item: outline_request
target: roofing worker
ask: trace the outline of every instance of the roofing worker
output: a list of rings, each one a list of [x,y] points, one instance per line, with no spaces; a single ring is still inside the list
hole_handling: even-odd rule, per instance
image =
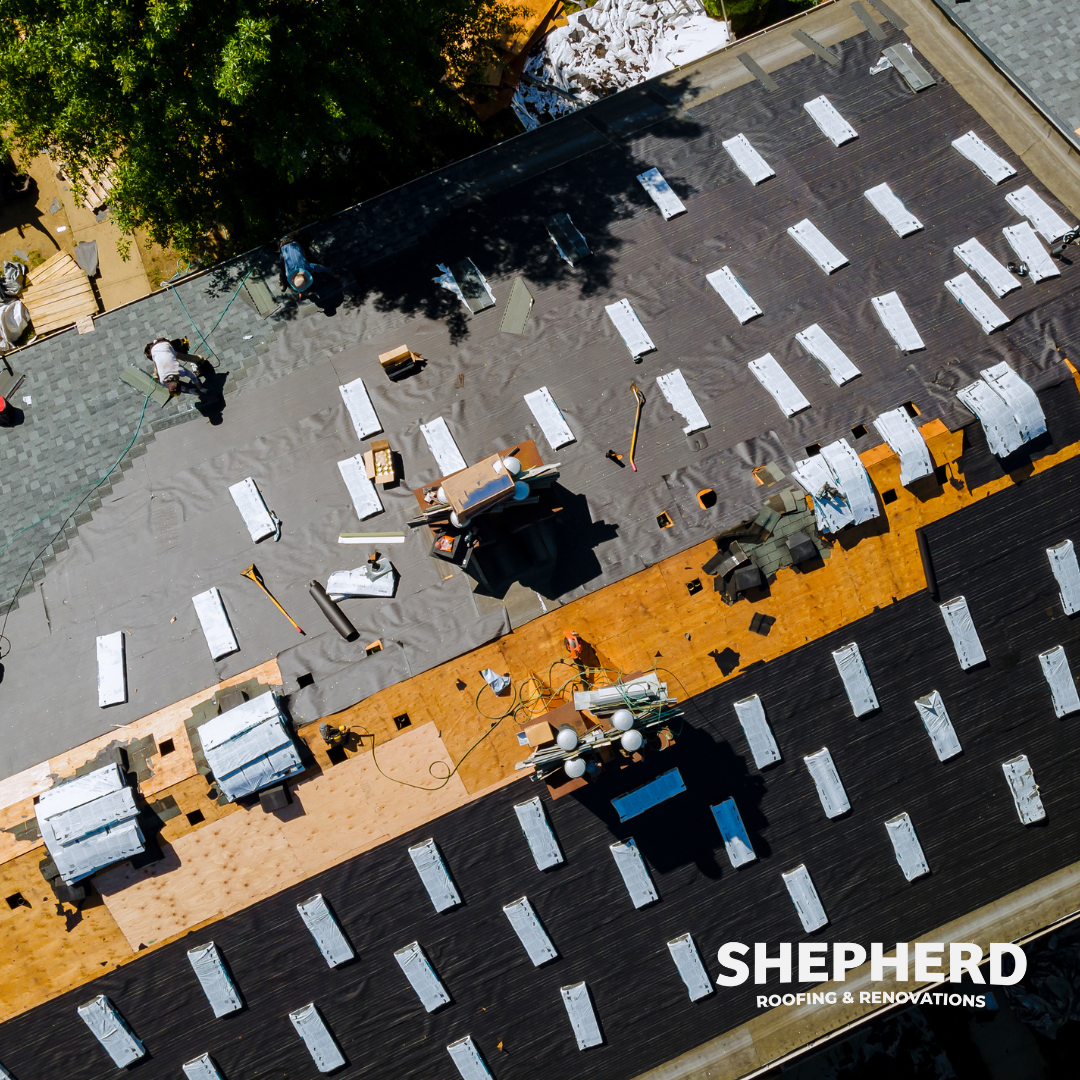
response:
[[[158,380],[172,393],[192,393],[204,397],[208,392],[200,378],[195,361],[187,358],[186,349],[183,362],[177,352],[178,345],[182,350],[187,342],[159,338],[145,346],[144,353],[154,363]]]
[[[336,279],[341,277],[328,268],[316,263],[310,263],[305,252],[295,235],[287,236],[281,243],[280,251],[284,264],[282,275],[285,284],[297,294],[303,296],[311,290],[317,275],[331,276]]]

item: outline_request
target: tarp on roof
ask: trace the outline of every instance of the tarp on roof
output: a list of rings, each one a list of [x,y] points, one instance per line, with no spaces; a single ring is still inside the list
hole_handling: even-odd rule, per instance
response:
[[[899,408],[879,415],[873,422],[874,428],[899,458],[901,467],[900,482],[905,486],[923,477],[931,475],[934,470],[934,464],[927,445],[920,432],[904,408]]]

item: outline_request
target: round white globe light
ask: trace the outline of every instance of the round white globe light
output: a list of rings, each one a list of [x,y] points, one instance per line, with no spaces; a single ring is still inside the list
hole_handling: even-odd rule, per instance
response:
[[[578,744],[578,736],[575,730],[571,727],[567,726],[562,726],[558,731],[556,738],[557,745],[562,749],[566,751],[570,751],[576,748]]]
[[[620,741],[622,748],[626,751],[631,753],[639,749],[643,742],[643,737],[640,731],[636,729],[630,729],[622,735]]]
[[[529,485],[522,481],[515,481],[514,487],[513,500],[517,501],[521,501],[528,498],[530,494],[530,490]]]
[[[468,522],[468,519],[459,517],[455,510],[450,513],[450,524],[456,528],[465,528]]]
[[[574,757],[565,761],[563,766],[566,773],[570,778],[579,778],[586,772],[586,763],[581,757]]]
[[[439,503],[446,504],[448,501],[445,491],[444,487],[440,486],[437,490],[437,498]]]
[[[520,474],[522,467],[520,460],[514,456],[501,459],[501,463],[504,469],[513,476]]]
[[[617,730],[624,731],[628,731],[633,727],[634,719],[632,714],[629,709],[622,708],[615,711],[611,718],[613,725]]]

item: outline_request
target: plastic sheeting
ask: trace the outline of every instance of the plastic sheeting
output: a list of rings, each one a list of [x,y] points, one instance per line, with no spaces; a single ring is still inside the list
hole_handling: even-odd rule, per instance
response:
[[[749,697],[732,703],[748,743],[757,768],[762,769],[782,759],[771,729],[768,724],[760,697],[756,694]]]
[[[879,703],[857,643],[853,642],[833,651],[832,656],[842,680],[855,716],[860,717],[878,709]]]
[[[657,901],[659,897],[637,845],[632,837],[610,845],[611,853],[635,908],[639,909]]]
[[[333,913],[321,893],[315,895],[297,905],[297,910],[328,965],[333,969],[355,958],[355,953]]]
[[[1050,689],[1055,713],[1059,719],[1080,709],[1080,695],[1077,691],[1076,683],[1071,671],[1067,656],[1063,647],[1059,645],[1039,654],[1039,661],[1046,681]]]
[[[290,1013],[289,1018],[298,1034],[303,1041],[318,1069],[322,1073],[329,1073],[345,1064],[345,1060],[330,1031],[314,1003],[309,1004]]]
[[[985,662],[986,655],[971,615],[966,598],[962,596],[958,596],[940,605],[940,610],[953,644],[960,666],[964,670]]]
[[[1058,585],[1061,604],[1065,615],[1071,615],[1080,610],[1080,566],[1077,561],[1074,545],[1071,539],[1067,539],[1046,549],[1052,573]]]
[[[666,942],[680,976],[686,986],[691,1001],[697,1001],[707,997],[714,992],[713,986],[691,934],[686,933]]]
[[[461,904],[461,897],[450,876],[449,872],[434,840],[429,839],[410,847],[409,854],[429,896],[436,912],[443,912]]]
[[[897,860],[908,882],[929,873],[929,866],[909,816],[906,812],[885,821],[885,826]]]
[[[906,486],[933,473],[934,463],[928,447],[920,432],[905,409],[899,408],[877,416],[873,422],[874,428],[900,460],[900,483]]]
[[[780,366],[770,352],[748,363],[748,369],[769,393],[786,416],[790,418],[805,409],[809,408],[810,404],[793,381]]]
[[[603,1040],[588,988],[585,981],[561,987],[560,993],[570,1021],[579,1050],[584,1050],[600,1044]]]
[[[842,386],[860,375],[860,371],[822,328],[819,324],[815,323],[795,335],[797,341],[816,359],[822,364],[835,385]]]
[[[304,769],[291,737],[285,726],[275,695],[269,692],[243,703],[200,726],[198,733],[206,759],[222,792],[232,801],[261,789]]]
[[[827,817],[831,819],[842,815],[850,810],[850,803],[829,750],[825,747],[815,753],[805,756],[803,760],[814,782],[822,806]]]
[[[90,1001],[78,1007],[79,1016],[109,1054],[117,1068],[124,1068],[145,1056],[145,1048],[120,1017],[107,997],[99,995]]]
[[[127,679],[123,631],[116,631],[110,634],[98,636],[96,642],[98,673],[98,702],[100,708],[125,702],[127,698]]]
[[[701,409],[693,393],[688,386],[681,370],[676,369],[666,374],[659,376],[656,381],[665,398],[675,411],[679,413],[687,423],[682,430],[687,435],[709,427],[710,423]]]
[[[1046,814],[1030,764],[1026,755],[1021,754],[1003,763],[1002,768],[1016,807],[1017,813],[1022,823],[1026,825],[1045,819]]]
[[[241,1009],[243,1005],[240,995],[229,975],[219,951],[213,941],[206,944],[189,949],[187,953],[188,959],[211,1006],[215,1016],[219,1018]]]
[[[534,966],[538,967],[557,957],[558,953],[539,920],[526,895],[508,905],[503,905],[503,911]]]
[[[1008,324],[1009,318],[983,291],[967,272],[945,281],[945,287],[964,308],[972,315],[987,334]]]
[[[1019,215],[1028,219],[1036,231],[1041,234],[1048,243],[1053,243],[1060,239],[1069,229],[1068,223],[1037,193],[1027,184],[1019,189],[1006,195],[1005,200]]]
[[[973,131],[968,132],[951,143],[953,147],[976,166],[995,186],[1016,175],[1016,169],[995,152]]]
[[[526,802],[516,804],[514,808],[516,816],[538,869],[542,871],[561,864],[564,860],[563,854],[538,796]]]
[[[809,934],[825,926],[828,920],[816,889],[805,864],[801,864],[793,869],[781,875],[805,932]]]
[[[961,752],[961,746],[939,691],[934,690],[916,700],[915,704],[926,731],[929,736],[939,761],[945,761]]]

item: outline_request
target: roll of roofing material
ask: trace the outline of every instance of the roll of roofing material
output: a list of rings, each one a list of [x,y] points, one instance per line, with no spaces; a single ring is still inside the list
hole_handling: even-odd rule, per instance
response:
[[[322,585],[317,581],[312,580],[309,586],[309,592],[331,624],[345,640],[349,641],[353,640],[358,636],[358,632],[336,603],[331,599]]]

